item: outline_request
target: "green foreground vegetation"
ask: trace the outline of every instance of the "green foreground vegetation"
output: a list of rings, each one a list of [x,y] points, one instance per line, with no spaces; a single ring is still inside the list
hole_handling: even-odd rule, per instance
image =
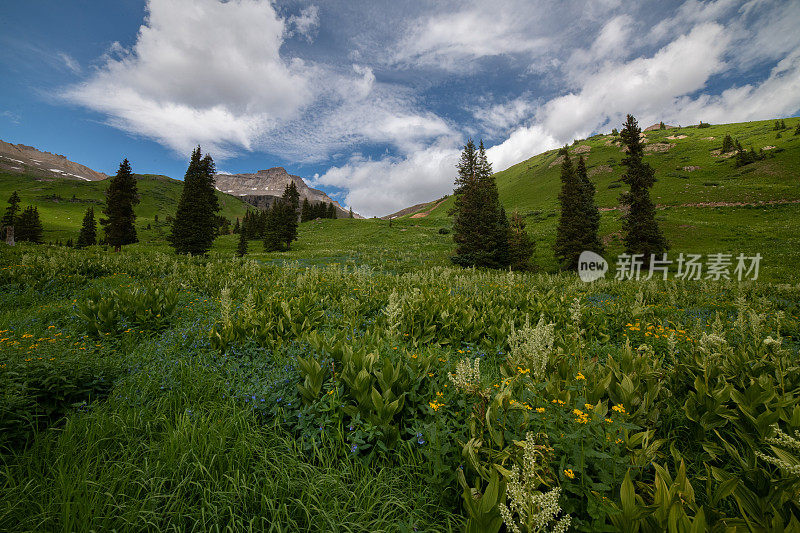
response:
[[[800,368],[797,363],[800,334],[800,289],[795,285],[754,282],[579,282],[574,276],[470,270],[439,266],[411,269],[417,240],[425,250],[449,245],[434,227],[392,227],[404,241],[395,250],[331,260],[336,248],[315,247],[302,261],[268,262],[213,252],[207,257],[180,257],[143,246],[125,247],[121,253],[24,244],[2,248],[0,282],[0,530],[31,531],[152,530],[179,531],[495,531],[512,521],[524,531],[537,531],[535,525],[589,531],[800,531],[800,443],[794,437],[800,428]],[[366,238],[391,230],[367,221],[329,220],[306,224],[294,255],[327,225]]]
[[[207,256],[176,256],[168,240],[182,182],[154,176],[137,177],[136,242],[115,253],[110,246],[0,245],[0,530],[29,531],[706,531],[800,531],[800,285],[796,271],[800,255],[800,143],[791,118],[779,139],[771,122],[648,131],[647,144],[661,146],[644,157],[656,170],[657,220],[674,254],[725,252],[763,255],[759,281],[581,281],[573,274],[558,273],[555,252],[560,163],[553,151],[494,175],[503,206],[534,240],[536,273],[453,268],[452,197],[395,220],[320,219],[301,222],[290,250],[266,252],[263,240],[219,235]],[[22,208],[37,208],[47,242],[76,239],[87,206],[101,210],[106,184],[1,175],[0,199],[18,189]],[[571,149],[583,157],[600,206],[599,233],[609,260],[623,251],[619,201],[622,153],[613,134],[576,142]],[[727,133],[745,146],[777,145],[743,166],[713,153]],[[224,218],[243,218],[247,207],[238,198],[216,193]]]

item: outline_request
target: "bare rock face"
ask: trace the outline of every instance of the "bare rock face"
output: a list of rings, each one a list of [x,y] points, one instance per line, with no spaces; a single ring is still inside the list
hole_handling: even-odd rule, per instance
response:
[[[16,145],[0,141],[0,171],[29,174],[43,179],[52,178],[62,178],[86,181],[96,181],[106,179],[108,175],[93,170],[83,165],[68,160],[65,156],[41,151],[33,147],[20,144]]]
[[[320,202],[333,203],[337,210],[338,218],[349,216],[349,212],[342,208],[338,202],[332,199],[322,191],[308,187],[301,177],[289,174],[283,167],[275,167],[265,170],[260,170],[255,173],[235,174],[215,174],[215,187],[222,192],[237,196],[259,208],[267,208],[278,198],[282,195],[286,186],[293,180],[300,195],[300,201],[307,199],[312,204]]]

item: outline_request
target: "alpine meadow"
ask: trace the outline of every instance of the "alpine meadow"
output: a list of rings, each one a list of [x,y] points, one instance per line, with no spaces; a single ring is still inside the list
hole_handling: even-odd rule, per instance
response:
[[[0,61],[0,283],[0,532],[149,531],[532,532],[800,532],[800,33],[800,3],[771,0],[674,4],[524,1],[411,3],[232,0],[147,0],[125,4],[10,6]]]

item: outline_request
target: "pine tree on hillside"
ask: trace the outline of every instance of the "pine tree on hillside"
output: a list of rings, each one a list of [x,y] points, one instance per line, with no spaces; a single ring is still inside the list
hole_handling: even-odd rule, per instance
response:
[[[327,205],[327,212],[326,214],[327,218],[333,219],[337,219],[338,218],[336,209],[333,203],[329,202]]]
[[[354,214],[353,213],[352,207],[350,207],[349,210],[348,218],[352,219],[354,218]]]
[[[666,128],[666,126],[664,122],[662,120],[659,125],[659,129],[661,130],[665,130]]]
[[[602,255],[603,251],[603,246],[599,237],[600,217],[600,213],[594,199],[596,188],[589,178],[583,157],[580,155],[576,169],[577,177],[581,190],[581,207],[583,231],[582,245],[584,250],[592,251],[598,254]]]
[[[94,215],[94,210],[92,206],[88,207],[84,217],[82,225],[77,241],[77,247],[80,248],[95,245],[97,238],[96,223]]]
[[[283,225],[282,223],[284,218],[283,209],[283,202],[277,200],[266,213],[264,232],[263,239],[265,252],[279,251],[283,249],[284,239]]]
[[[458,176],[455,181],[455,199],[453,232],[456,245],[455,253],[451,258],[453,263],[463,266],[481,266],[495,268],[507,267],[510,263],[509,248],[509,224],[500,200],[491,167],[487,160],[482,142],[477,150],[472,140],[468,140],[457,166]]]
[[[644,146],[640,138],[641,131],[633,115],[628,115],[621,134],[622,141],[628,148],[627,156],[621,161],[628,171],[623,175],[622,181],[629,186],[629,190],[620,196],[621,204],[628,208],[628,212],[622,216],[625,251],[629,254],[643,254],[644,263],[649,267],[651,255],[661,256],[668,248],[668,244],[657,223],[655,206],[650,197],[650,190],[655,181],[655,171],[649,164],[643,161]]]
[[[239,236],[236,254],[238,257],[242,257],[247,254],[248,250],[248,242],[244,232],[239,232]]]
[[[239,217],[237,217],[234,224],[233,228],[233,232],[234,234],[238,234],[241,232],[241,228],[240,221]]]
[[[312,210],[311,205],[308,198],[304,198],[302,203],[301,210],[301,219],[300,217],[301,222],[306,222],[312,220]]]
[[[800,123],[799,121],[795,130],[794,135],[800,135]]]
[[[203,157],[199,145],[193,152],[185,175],[183,188],[173,223],[170,241],[176,252],[182,254],[202,255],[208,252],[212,245],[216,235],[217,225],[217,213],[220,209],[214,186],[214,174],[215,170],[213,159],[208,155]]]
[[[535,250],[535,243],[530,237],[526,230],[526,225],[524,217],[515,210],[511,215],[509,223],[509,247],[510,265],[512,269],[522,271],[532,269],[531,258]]]
[[[787,128],[784,119],[781,119],[780,124],[781,131],[782,130]]]
[[[282,239],[286,246],[286,250],[290,249],[291,242],[297,239],[299,202],[299,194],[293,180],[286,187],[279,203],[282,204],[280,211],[281,215],[281,225]]]
[[[733,140],[730,134],[726,134],[722,144],[721,153],[727,153],[731,152],[735,149],[735,145]]]
[[[17,216],[20,210],[19,204],[21,200],[16,190],[14,191],[8,201],[8,206],[2,219],[0,222],[0,233],[5,240],[5,228],[9,226],[14,226],[17,220]]]
[[[558,196],[561,208],[554,249],[555,255],[563,268],[570,270],[576,270],[578,265],[578,258],[583,250],[584,232],[584,219],[583,206],[584,192],[576,170],[573,166],[567,148],[565,147],[560,150],[560,155],[563,159],[561,167],[561,190]]]
[[[42,243],[42,237],[43,229],[39,217],[38,208],[33,206],[29,206],[22,211],[15,225],[15,240],[20,241],[26,241],[34,243]]]
[[[109,185],[106,191],[106,205],[103,211],[106,218],[99,221],[103,225],[107,244],[113,246],[115,251],[119,251],[123,245],[138,242],[135,224],[136,217],[133,206],[139,203],[139,199],[137,195],[137,184],[128,160],[124,159],[120,165],[117,174],[109,180]]]

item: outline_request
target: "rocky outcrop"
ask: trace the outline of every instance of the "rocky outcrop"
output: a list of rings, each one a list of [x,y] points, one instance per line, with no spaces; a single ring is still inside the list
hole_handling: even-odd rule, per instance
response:
[[[255,173],[233,174],[215,174],[216,188],[222,192],[236,196],[261,209],[268,208],[275,200],[281,196],[286,186],[293,180],[299,192],[301,202],[306,198],[312,203],[323,202],[327,203],[332,202],[336,208],[339,218],[349,216],[349,212],[341,207],[338,202],[332,199],[323,191],[309,187],[301,177],[289,174],[283,167],[275,167],[265,170],[260,170]]]
[[[93,170],[83,165],[71,161],[62,155],[41,151],[33,147],[20,144],[13,144],[0,141],[0,171],[15,173],[22,173],[45,179],[50,178],[62,178],[86,181],[96,181],[106,179],[108,175]]]

